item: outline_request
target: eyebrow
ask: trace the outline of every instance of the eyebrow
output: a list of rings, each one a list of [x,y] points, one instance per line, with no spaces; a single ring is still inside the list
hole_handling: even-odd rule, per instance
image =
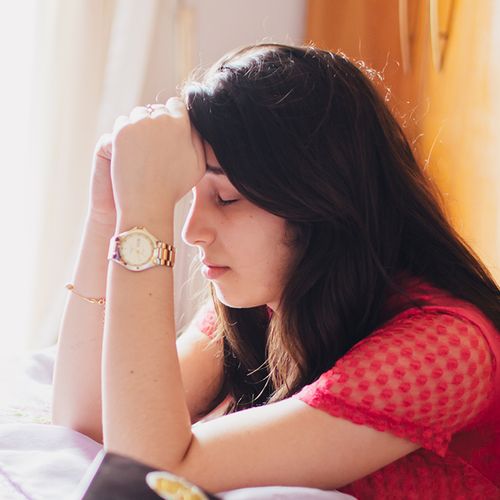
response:
[[[207,173],[211,173],[215,175],[226,175],[224,171],[221,167],[215,166],[210,165],[206,164],[206,171]]]

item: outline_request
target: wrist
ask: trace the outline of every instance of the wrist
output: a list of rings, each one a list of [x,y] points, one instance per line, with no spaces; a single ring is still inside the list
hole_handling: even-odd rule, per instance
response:
[[[89,233],[98,238],[102,238],[107,239],[111,238],[115,232],[116,228],[116,216],[114,221],[111,219],[107,220],[103,218],[97,217],[91,214],[88,214],[85,223],[85,229],[87,233]]]
[[[101,229],[106,232],[107,232],[110,228],[113,232],[116,225],[117,219],[116,213],[111,213],[107,214],[95,212],[96,211],[88,210],[86,218],[86,223]]]
[[[160,240],[173,245],[173,229],[174,227],[173,212],[171,216],[159,217],[155,215],[142,215],[138,214],[134,215],[125,215],[123,214],[118,217],[115,232],[115,234],[121,233],[129,230],[136,226],[144,227],[151,233]]]

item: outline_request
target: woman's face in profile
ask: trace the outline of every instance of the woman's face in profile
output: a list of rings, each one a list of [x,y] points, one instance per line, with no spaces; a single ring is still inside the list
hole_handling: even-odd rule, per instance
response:
[[[203,265],[202,271],[206,278],[212,281],[219,300],[227,306],[245,308],[259,306],[266,304],[276,311],[280,298],[288,267],[292,257],[292,248],[285,243],[286,225],[285,220],[266,211],[242,197],[223,172],[211,146],[205,141],[204,145],[207,164],[207,171],[203,178],[192,190],[193,201],[182,231],[182,237],[187,244],[198,248],[200,261],[212,266],[222,266],[228,269],[209,269]]]

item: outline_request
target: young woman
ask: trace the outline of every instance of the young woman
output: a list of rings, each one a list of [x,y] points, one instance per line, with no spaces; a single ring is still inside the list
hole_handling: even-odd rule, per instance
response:
[[[112,227],[115,236],[142,225],[161,242],[173,243],[173,207],[192,188],[193,202],[183,229],[183,240],[196,247],[212,292],[212,304],[176,342],[173,311],[172,270],[167,265],[134,273],[111,258],[107,277],[105,326],[102,338],[102,412],[88,383],[83,394],[95,403],[79,408],[67,375],[83,358],[69,354],[69,318],[63,327],[54,382],[54,421],[78,428],[104,443],[104,447],[178,474],[213,492],[252,486],[293,485],[342,490],[359,498],[497,498],[500,493],[499,378],[495,363],[500,353],[500,291],[489,273],[447,222],[432,186],[417,163],[403,133],[372,83],[373,76],[343,56],[308,46],[261,44],[231,52],[212,66],[199,81],[186,82],[181,99],[170,99],[165,106],[140,107],[116,122],[114,131],[99,143],[89,217],[91,227]],[[208,421],[199,421],[226,400],[225,414]],[[76,273],[75,289],[97,295]],[[107,160],[111,176],[104,175]]]

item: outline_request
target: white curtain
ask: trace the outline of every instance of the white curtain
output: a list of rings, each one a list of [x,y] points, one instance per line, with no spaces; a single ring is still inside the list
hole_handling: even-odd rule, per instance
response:
[[[67,292],[63,284],[70,280],[75,265],[88,204],[90,173],[93,148],[100,134],[111,130],[115,117],[129,113],[134,106],[165,99],[178,93],[176,87],[183,80],[193,64],[192,48],[193,12],[177,0],[45,0],[37,3],[34,87],[32,91],[32,116],[31,160],[36,191],[36,212],[28,240],[34,268],[22,276],[24,293],[23,312],[26,316],[25,338],[25,348],[32,350],[55,344]],[[176,206],[176,234],[174,242],[178,250],[175,274],[177,329],[184,327],[194,313],[199,303],[192,298],[202,286],[202,278],[198,277],[188,283],[189,267],[195,252],[180,241],[180,230],[187,211],[187,198]]]
[[[0,242],[0,351],[12,351],[22,345],[30,350],[47,347],[55,342],[68,291],[63,286],[72,278],[88,203],[88,194],[93,147],[100,134],[110,130],[116,116],[129,113],[133,107],[177,94],[177,87],[196,64],[209,65],[227,51],[238,46],[265,40],[298,43],[303,37],[306,0],[255,0],[251,2],[227,0],[31,0],[0,1],[0,152],[1,156],[0,211],[2,218]],[[189,264],[195,252],[180,242],[180,227],[187,211],[187,201],[183,200],[176,209],[176,244],[178,252],[174,275],[177,328],[182,330],[198,306],[197,293],[202,287],[203,280],[199,273],[187,283]],[[30,60],[35,63],[30,77]]]

